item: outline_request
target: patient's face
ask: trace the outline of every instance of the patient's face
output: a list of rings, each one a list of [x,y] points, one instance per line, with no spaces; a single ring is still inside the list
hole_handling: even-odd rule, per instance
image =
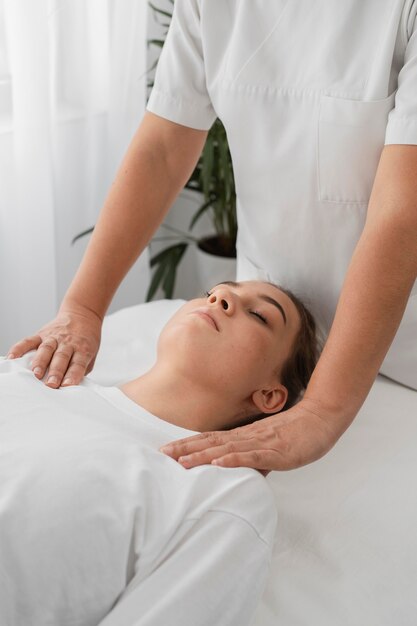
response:
[[[205,384],[227,386],[238,394],[251,392],[255,386],[264,384],[273,377],[275,381],[277,372],[290,354],[300,323],[298,311],[289,297],[277,288],[261,281],[245,281],[238,283],[222,283],[213,287],[206,296],[188,301],[179,309],[163,328],[158,341],[158,358],[167,359],[182,371]]]

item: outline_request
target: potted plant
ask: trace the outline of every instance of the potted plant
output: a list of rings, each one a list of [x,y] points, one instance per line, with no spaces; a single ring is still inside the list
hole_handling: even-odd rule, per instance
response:
[[[170,299],[173,295],[178,267],[189,245],[194,243],[197,254],[197,264],[203,272],[201,279],[203,287],[212,282],[207,271],[212,262],[216,267],[220,262],[220,269],[214,270],[219,275],[219,279],[234,278],[235,270],[237,225],[235,185],[232,162],[225,129],[221,121],[217,118],[208,133],[202,153],[190,178],[184,188],[192,191],[201,201],[189,224],[188,232],[183,232],[167,224],[162,224],[162,228],[169,230],[171,235],[153,238],[150,245],[157,241],[177,241],[150,257],[150,264],[153,271],[151,282],[146,297],[146,302],[151,301],[160,285],[166,297]],[[148,46],[163,47],[172,14],[149,3],[159,24],[166,28],[163,39],[148,39]],[[190,233],[197,222],[205,212],[210,217],[213,228],[213,234],[199,238]],[[72,244],[79,238],[93,231],[93,227],[74,237]],[[153,85],[153,77],[147,83],[149,93]],[[156,60],[148,72],[155,70],[158,60]],[[161,24],[158,19],[161,14],[166,22]],[[227,267],[227,263],[231,263],[233,267]],[[168,0],[173,5],[175,0]]]
[[[154,270],[146,301],[151,300],[160,285],[163,290],[166,298],[172,298],[174,289],[177,269],[190,243],[195,245],[198,253],[197,262],[202,269],[210,264],[210,257],[225,265],[224,259],[235,259],[237,227],[235,186],[232,162],[225,129],[221,121],[216,119],[209,132],[202,153],[192,174],[185,187],[198,195],[202,200],[189,224],[189,232],[185,233],[173,228],[166,223],[161,226],[171,231],[171,236],[155,238],[151,241],[171,240],[175,239],[178,241],[151,257],[150,264]],[[191,232],[195,224],[205,212],[210,217],[214,231],[212,235],[201,238],[194,237]],[[163,16],[164,23],[159,22],[166,29],[165,37],[173,14],[148,3],[158,21],[158,16]],[[165,39],[152,39],[147,42],[149,46],[154,45],[162,49]],[[148,83],[148,90],[154,86],[152,78]],[[205,286],[208,277],[203,275],[202,280]],[[155,70],[157,59],[149,71]],[[228,271],[235,272],[235,262],[233,269]],[[175,0],[169,0],[173,6]],[[226,268],[222,274],[228,273]]]

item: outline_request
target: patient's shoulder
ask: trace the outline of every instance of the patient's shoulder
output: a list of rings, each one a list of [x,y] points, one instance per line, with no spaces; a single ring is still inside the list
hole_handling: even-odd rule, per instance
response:
[[[223,468],[211,466],[201,466],[201,474],[198,481],[198,487],[201,505],[207,510],[216,510],[231,514],[245,520],[265,542],[272,545],[277,521],[277,509],[274,493],[267,479],[256,470],[245,468]],[[194,472],[199,468],[193,468]]]

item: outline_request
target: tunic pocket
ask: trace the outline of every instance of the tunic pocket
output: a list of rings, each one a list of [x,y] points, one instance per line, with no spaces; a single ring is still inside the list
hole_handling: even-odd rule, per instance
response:
[[[389,112],[394,106],[396,91],[385,99],[373,101],[360,101],[343,99],[325,95],[321,95],[318,125],[318,142],[317,167],[319,200],[325,202],[368,204],[381,153],[384,146],[385,134]]]

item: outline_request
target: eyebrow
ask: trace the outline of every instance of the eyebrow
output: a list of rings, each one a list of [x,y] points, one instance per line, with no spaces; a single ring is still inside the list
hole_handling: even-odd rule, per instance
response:
[[[271,297],[265,294],[258,294],[258,297],[264,301],[269,303],[276,307],[281,313],[284,320],[284,324],[288,323],[287,322],[287,318],[284,310],[280,303]],[[241,288],[241,283],[233,281],[223,281],[217,285],[225,284],[237,288]]]

